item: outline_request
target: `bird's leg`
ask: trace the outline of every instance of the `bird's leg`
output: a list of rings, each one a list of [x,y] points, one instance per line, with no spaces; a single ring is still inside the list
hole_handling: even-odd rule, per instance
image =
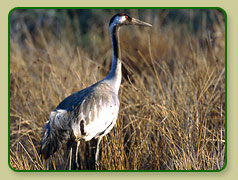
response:
[[[71,146],[69,155],[70,157],[69,166],[69,170],[71,170],[71,166],[72,156],[72,148]]]
[[[80,143],[79,139],[77,142],[76,153],[76,161],[75,159],[77,167],[78,168],[79,168],[78,157],[78,151]]]
[[[98,138],[96,150],[95,159],[95,164],[97,170],[99,168],[99,164],[98,160],[99,156],[100,142],[102,138],[102,136],[98,137]]]
[[[49,160],[47,160],[46,167],[48,171],[49,169]]]

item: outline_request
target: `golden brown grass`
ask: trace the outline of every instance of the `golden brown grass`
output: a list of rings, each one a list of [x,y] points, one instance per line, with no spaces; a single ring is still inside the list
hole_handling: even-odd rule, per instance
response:
[[[133,27],[123,27],[120,32],[123,66],[123,79],[119,95],[121,102],[119,116],[116,125],[110,134],[103,138],[100,165],[99,169],[116,170],[219,170],[225,165],[225,33],[224,14],[216,10],[211,10],[210,16],[206,16],[204,12],[199,16],[202,20],[196,32],[188,28],[192,25],[184,23],[171,19],[166,21],[168,10],[155,12],[145,11],[144,20],[153,24],[153,29]],[[92,84],[106,76],[109,71],[111,60],[111,47],[107,24],[108,19],[115,11],[104,12],[108,17],[99,28],[94,23],[87,31],[86,35],[80,32],[81,27],[78,23],[78,18],[73,10],[72,23],[67,22],[58,29],[53,26],[35,24],[34,32],[30,32],[27,19],[34,18],[26,12],[14,11],[11,16],[18,20],[18,28],[15,32],[11,23],[10,54],[10,164],[15,170],[40,170],[45,169],[46,165],[39,156],[38,151],[42,134],[42,128],[47,120],[50,113],[65,97]],[[62,150],[53,156],[51,169],[65,169],[67,162]],[[90,156],[85,157],[85,143],[80,150],[82,169],[87,169],[85,163]],[[184,10],[189,12],[191,23],[196,18],[190,14],[196,14],[196,10]],[[140,10],[131,10],[130,13],[138,17]],[[63,20],[69,18],[66,13],[62,13]],[[94,10],[96,13],[103,10]],[[209,17],[212,23],[208,24]],[[44,14],[46,10],[38,14]]]

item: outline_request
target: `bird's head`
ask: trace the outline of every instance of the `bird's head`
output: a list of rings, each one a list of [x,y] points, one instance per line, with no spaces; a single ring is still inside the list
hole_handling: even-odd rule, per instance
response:
[[[109,27],[116,26],[131,25],[136,25],[145,26],[152,27],[152,25],[150,24],[139,20],[131,17],[127,14],[123,13],[119,13],[119,14],[114,15],[111,19],[109,23]]]

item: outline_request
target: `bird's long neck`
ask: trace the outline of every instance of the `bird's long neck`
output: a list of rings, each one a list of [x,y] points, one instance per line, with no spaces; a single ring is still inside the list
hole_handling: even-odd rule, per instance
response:
[[[106,79],[115,90],[117,94],[118,93],[122,77],[121,68],[121,63],[120,59],[121,55],[120,51],[119,34],[119,27],[111,25],[110,28],[111,41],[113,50],[112,57],[112,63],[110,71]]]

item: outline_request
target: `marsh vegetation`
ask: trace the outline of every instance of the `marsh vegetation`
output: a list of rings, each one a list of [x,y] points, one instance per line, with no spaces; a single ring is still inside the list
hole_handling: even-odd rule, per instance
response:
[[[100,169],[113,170],[219,170],[225,165],[225,73],[225,16],[223,12],[215,9],[207,10],[190,9],[116,10],[103,10],[99,9],[89,10],[30,9],[26,10],[16,9],[10,15],[10,117],[9,122],[10,128],[9,159],[11,167],[17,170],[41,170],[46,168],[38,153],[42,134],[42,128],[48,119],[50,113],[64,98],[73,93],[89,86],[105,77],[110,69],[112,53],[108,28],[108,22],[111,16],[120,11],[127,12],[133,16],[154,24],[152,29],[136,27],[122,27],[120,35],[123,69],[123,78],[119,94],[121,103],[117,123],[109,135],[103,138],[101,145],[101,152]],[[67,169],[67,159],[64,155],[64,148],[51,158],[51,169]],[[95,147],[88,147],[87,143],[82,143],[80,150],[81,169],[88,169],[90,151]]]

